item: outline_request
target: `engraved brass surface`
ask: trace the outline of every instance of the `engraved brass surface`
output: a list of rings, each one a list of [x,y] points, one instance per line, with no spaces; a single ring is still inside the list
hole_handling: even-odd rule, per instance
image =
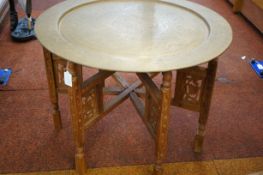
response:
[[[45,11],[37,20],[35,29],[38,39],[43,46],[53,53],[69,61],[102,70],[108,70],[128,72],[161,72],[190,67],[207,62],[221,54],[229,45],[232,39],[232,31],[230,26],[225,19],[213,11],[207,8],[192,2],[183,0],[157,0],[153,1],[143,0],[110,0],[106,1],[98,0],[67,0]]]

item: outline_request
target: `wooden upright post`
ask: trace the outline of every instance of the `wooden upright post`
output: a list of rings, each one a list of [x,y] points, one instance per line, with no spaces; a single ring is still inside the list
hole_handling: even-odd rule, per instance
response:
[[[51,53],[47,50],[44,47],[43,49],[45,62],[47,79],[48,82],[50,99],[52,104],[52,112],[55,129],[58,131],[59,130],[62,128],[62,124],[61,119],[59,108],[58,99],[58,90],[55,81],[55,74],[53,61],[52,57],[52,53]]]
[[[169,117],[170,110],[171,96],[171,88],[172,72],[164,72],[163,75],[163,80],[161,88],[161,93],[160,112],[160,117],[157,123],[156,148],[157,154],[157,158],[156,163],[154,167],[154,175],[162,175],[163,173],[163,169],[162,164],[165,158],[166,158],[167,146],[168,129]]]
[[[76,170],[79,175],[84,175],[86,171],[86,167],[84,155],[84,125],[82,111],[82,105],[81,99],[82,101],[81,86],[81,82],[82,84],[81,77],[78,75],[79,71],[79,65],[69,62],[67,68],[70,73],[72,77],[72,87],[68,87],[68,93],[70,101],[70,106],[72,121],[72,125],[74,137],[75,145],[76,146],[75,159]]]
[[[200,110],[199,123],[197,133],[195,139],[195,146],[194,151],[198,153],[201,152],[204,138],[204,134],[209,114],[210,106],[212,98],[213,91],[217,68],[217,59],[214,59],[208,63],[208,66],[205,80],[203,90],[203,95],[201,98]]]

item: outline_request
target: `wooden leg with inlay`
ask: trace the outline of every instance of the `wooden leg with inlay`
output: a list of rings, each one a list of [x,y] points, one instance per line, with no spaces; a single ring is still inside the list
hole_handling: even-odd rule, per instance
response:
[[[82,105],[81,82],[81,78],[78,74],[79,65],[77,65],[73,63],[68,63],[68,71],[71,73],[72,77],[72,87],[68,87],[68,93],[70,101],[70,108],[72,120],[74,138],[75,142],[76,149],[75,158],[75,162],[76,170],[79,175],[84,175],[86,171],[86,167],[84,155],[84,124],[82,112]]]
[[[203,93],[202,93],[200,109],[199,124],[197,132],[195,139],[195,146],[194,151],[198,153],[202,151],[202,147],[204,138],[204,134],[209,114],[210,107],[212,96],[214,84],[216,76],[217,66],[217,59],[213,60],[208,63],[208,67],[206,75],[206,79],[204,81]]]
[[[55,80],[55,75],[54,68],[53,64],[52,55],[49,51],[44,48],[43,49],[44,53],[44,57],[45,61],[46,72],[48,83],[50,99],[52,104],[52,112],[54,124],[56,130],[60,130],[62,127],[61,117],[60,114],[58,100],[58,93]]]
[[[172,72],[164,72],[163,75],[163,82],[161,88],[161,95],[160,110],[160,114],[159,119],[157,123],[157,127],[156,144],[157,158],[156,163],[154,167],[154,175],[162,175],[163,173],[163,169],[162,164],[165,158],[166,158],[167,146],[168,125],[170,108],[171,96],[171,88]]]
[[[194,151],[198,153],[202,151],[202,147],[204,138],[204,134],[206,125],[208,118],[213,89],[215,79],[216,75],[217,65],[217,58],[208,63],[208,67],[201,66],[197,66],[180,70],[177,71],[177,75],[176,82],[174,97],[172,105],[176,106],[193,111],[198,112],[199,114],[199,123],[196,136],[194,142]]]

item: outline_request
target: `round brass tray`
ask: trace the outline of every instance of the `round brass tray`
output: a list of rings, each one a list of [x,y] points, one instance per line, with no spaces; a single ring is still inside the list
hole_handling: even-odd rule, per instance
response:
[[[174,70],[189,67],[203,63],[215,58],[224,52],[230,44],[232,39],[232,31],[230,26],[226,20],[215,12],[209,9],[194,3],[183,0],[109,0],[105,1],[101,0],[68,0],[54,6],[46,11],[37,19],[35,28],[37,37],[42,45],[51,52],[67,60],[83,65],[104,70],[109,70],[129,72],[156,72]]]

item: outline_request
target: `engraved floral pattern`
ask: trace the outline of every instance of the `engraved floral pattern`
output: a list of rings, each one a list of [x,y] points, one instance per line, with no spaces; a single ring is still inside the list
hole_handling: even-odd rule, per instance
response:
[[[90,120],[95,118],[96,116],[97,118],[98,112],[97,102],[96,95],[96,91],[97,90],[93,89],[91,90],[82,97],[82,105],[83,117],[84,123],[89,122]]]

